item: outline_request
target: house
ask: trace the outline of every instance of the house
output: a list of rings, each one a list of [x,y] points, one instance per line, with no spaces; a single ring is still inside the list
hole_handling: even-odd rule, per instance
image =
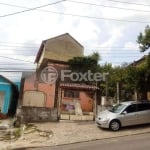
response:
[[[19,93],[18,90],[17,86],[11,81],[5,77],[1,75],[0,76],[0,112],[3,114],[13,115],[15,114],[18,98]]]
[[[140,66],[145,64],[146,62],[147,55],[144,55],[143,57],[137,60],[130,64],[130,66],[133,66],[140,67]]]
[[[82,57],[84,48],[80,43],[73,38],[70,34],[67,33],[47,40],[45,40],[42,42],[36,57],[35,62],[37,65],[37,71],[31,75],[24,78],[23,92],[22,101],[22,114],[26,120],[31,121],[48,120],[53,121],[58,119],[81,120],[93,120],[95,115],[96,107],[95,98],[97,87],[90,85],[86,85],[81,83],[75,84],[69,82],[71,81],[67,79],[63,81],[61,79],[61,71],[67,69],[68,65],[67,61],[75,57]],[[54,79],[56,78],[55,83],[50,79]],[[72,110],[69,109],[72,108]]]
[[[150,87],[149,89],[150,85],[149,87],[150,83],[150,75],[147,75],[149,74],[148,71],[149,73],[149,69],[148,68],[145,72],[145,74],[148,74],[146,75],[148,77],[145,77],[145,75],[142,76],[144,80],[143,79],[142,86],[143,87],[145,88],[143,93],[145,94],[143,94],[144,96],[142,96],[142,100],[143,98],[144,97],[144,99],[150,100]],[[141,68],[139,67],[143,68],[142,67],[147,65],[147,60],[150,56],[150,55],[144,55],[143,57],[138,60],[133,62],[133,63],[130,64],[130,66],[136,67],[139,68],[137,67]],[[146,78],[146,80],[144,79]]]
[[[77,120],[91,120],[95,119],[93,118],[96,113],[96,92],[95,92],[98,88],[95,86],[81,84],[69,83],[61,83],[59,87],[60,88],[59,93],[59,100],[60,98],[58,110],[60,118],[60,119]]]

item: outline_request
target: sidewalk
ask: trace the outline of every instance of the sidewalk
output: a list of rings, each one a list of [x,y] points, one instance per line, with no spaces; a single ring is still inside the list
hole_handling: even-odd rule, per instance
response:
[[[33,125],[36,125],[36,130],[34,130],[35,128],[34,126],[31,128],[25,131],[24,135],[19,139],[14,141],[9,142],[4,141],[0,142],[0,147],[5,144],[5,146],[13,148],[26,147],[31,147],[46,146],[50,146],[66,144],[93,140],[109,138],[123,136],[146,133],[150,132],[150,125],[145,125],[141,126],[124,128],[117,132],[113,132],[111,131],[98,128],[96,124],[93,122],[78,122],[63,121],[59,122],[40,123],[36,123]]]

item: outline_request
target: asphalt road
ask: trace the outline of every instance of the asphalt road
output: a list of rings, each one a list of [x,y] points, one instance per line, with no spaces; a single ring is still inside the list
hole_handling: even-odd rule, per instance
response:
[[[135,135],[134,135],[122,137],[107,139],[94,141],[79,143],[66,145],[60,146],[47,147],[35,148],[19,149],[22,150],[150,150],[150,133],[145,134]]]

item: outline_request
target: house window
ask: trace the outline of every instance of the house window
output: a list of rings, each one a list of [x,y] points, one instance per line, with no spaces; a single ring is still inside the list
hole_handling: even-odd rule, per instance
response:
[[[79,91],[68,90],[64,90],[64,97],[75,98],[79,98]]]

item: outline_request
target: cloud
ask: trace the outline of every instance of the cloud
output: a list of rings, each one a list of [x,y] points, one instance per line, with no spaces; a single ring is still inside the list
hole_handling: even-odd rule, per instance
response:
[[[124,46],[124,49],[129,49],[130,48],[132,50],[138,50],[139,48],[137,43],[130,42],[126,42]]]
[[[99,51],[102,56],[103,61],[106,61],[114,63],[117,62],[129,61],[133,61],[136,57],[129,57],[125,58],[126,55],[121,54],[120,51],[124,51],[127,55],[129,52],[124,50],[129,48],[132,49],[138,48],[136,46],[136,39],[139,32],[143,30],[146,24],[113,21],[105,19],[94,19],[79,17],[67,16],[67,15],[38,11],[34,10],[36,11],[32,11],[4,18],[0,18],[1,20],[0,28],[1,34],[0,41],[12,42],[17,43],[23,43],[19,48],[11,49],[3,51],[4,47],[0,47],[0,54],[9,55],[13,57],[19,58],[27,60],[34,61],[34,58],[39,48],[24,48],[30,45],[37,45],[35,47],[39,47],[41,42],[46,39],[68,32],[78,41],[85,47],[85,56],[95,51]],[[110,8],[102,7],[98,7],[89,5],[77,4],[66,1],[62,3],[55,5],[50,6],[43,8],[45,10],[66,13],[67,14],[75,14],[83,16],[91,16],[101,18],[108,18],[124,20],[130,20],[149,21],[149,13],[145,13],[134,11],[130,11]],[[24,1],[16,0],[14,3],[14,0],[3,0],[4,3],[11,3],[16,5],[20,5],[28,7],[33,7],[45,4],[50,3],[49,0],[36,0],[28,0]],[[104,0],[100,1],[92,0],[91,3],[101,4],[109,6],[122,7],[132,9],[149,10],[149,7],[135,5],[131,5],[112,2]],[[5,14],[24,9],[2,6],[0,4],[0,13]],[[119,53],[119,56],[115,55],[115,57],[111,54],[115,51]],[[138,51],[134,51],[135,55],[141,56]],[[144,4],[148,4],[148,1],[144,0],[141,2]],[[122,47],[119,51],[113,47],[115,47]],[[141,3],[140,0],[135,3]],[[0,61],[9,61],[5,59]],[[20,51],[18,49],[24,49]],[[105,49],[102,47],[107,47]]]

